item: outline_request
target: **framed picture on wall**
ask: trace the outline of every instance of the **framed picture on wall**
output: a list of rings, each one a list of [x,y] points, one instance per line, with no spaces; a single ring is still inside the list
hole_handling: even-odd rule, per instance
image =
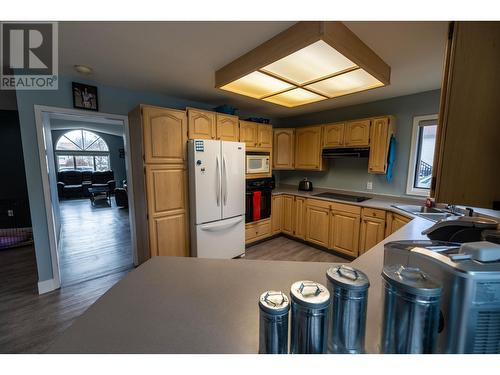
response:
[[[98,87],[75,82],[72,82],[73,102],[74,108],[98,111],[98,103],[97,88]]]

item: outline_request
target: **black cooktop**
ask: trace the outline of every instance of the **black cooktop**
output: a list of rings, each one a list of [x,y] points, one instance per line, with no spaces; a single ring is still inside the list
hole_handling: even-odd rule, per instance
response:
[[[327,198],[339,200],[341,200],[353,202],[362,202],[372,198],[361,196],[355,196],[342,194],[325,192],[323,193],[314,194],[313,196]]]

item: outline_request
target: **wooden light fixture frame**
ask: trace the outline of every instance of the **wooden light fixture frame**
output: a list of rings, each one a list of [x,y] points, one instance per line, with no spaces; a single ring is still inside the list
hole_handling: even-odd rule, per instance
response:
[[[390,84],[391,68],[371,49],[340,21],[300,21],[289,28],[228,64],[215,72],[215,87],[220,88],[253,72],[258,71],[291,84],[295,87],[302,88],[328,99],[326,96],[303,86],[361,68],[379,81],[385,86]],[[290,55],[295,52],[320,40],[322,40],[354,63],[358,67],[335,73],[329,76],[299,85],[283,77],[274,75],[260,70],[266,66]],[[355,92],[358,92],[374,89],[372,87]],[[267,96],[272,96],[278,93],[274,93]]]

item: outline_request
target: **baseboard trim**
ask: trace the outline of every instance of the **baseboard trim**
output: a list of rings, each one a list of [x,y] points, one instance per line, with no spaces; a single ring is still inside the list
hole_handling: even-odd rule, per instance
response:
[[[58,289],[58,286],[54,279],[47,279],[49,280],[39,281],[38,284],[38,293],[41,295],[52,291]]]

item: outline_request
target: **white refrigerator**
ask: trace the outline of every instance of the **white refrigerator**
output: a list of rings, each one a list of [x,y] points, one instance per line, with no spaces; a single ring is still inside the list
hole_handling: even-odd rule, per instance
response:
[[[189,140],[188,148],[190,208],[191,234],[191,255],[204,258],[232,258],[245,253],[245,143],[211,140]]]

